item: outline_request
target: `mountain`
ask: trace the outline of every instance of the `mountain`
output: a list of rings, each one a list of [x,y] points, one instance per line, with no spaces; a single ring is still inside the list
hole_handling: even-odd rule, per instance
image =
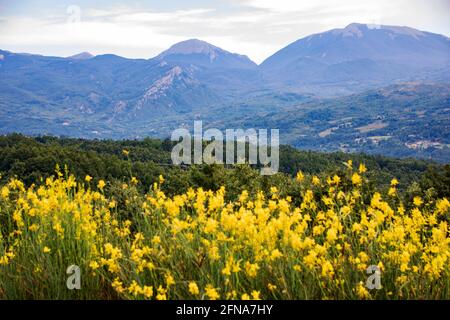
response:
[[[450,71],[450,41],[447,37],[404,27],[380,26],[376,28],[361,24],[351,24],[345,28],[332,30],[301,39],[282,49],[258,66],[245,56],[229,52],[201,40],[193,39],[177,43],[152,59],[129,59],[111,54],[93,56],[87,52],[65,58],[16,53],[0,50],[0,133],[19,132],[32,135],[48,134],[95,138],[141,138],[147,136],[167,137],[173,129],[191,124],[196,119],[203,120],[205,127],[230,128],[280,128],[283,142],[304,148],[322,150],[342,150],[386,153],[392,155],[417,155],[449,160],[448,145],[448,118]]]
[[[86,136],[97,135],[111,135],[115,131],[126,133],[129,122],[137,122],[146,127],[149,122],[192,114],[201,114],[203,110],[217,104],[222,104],[236,97],[236,92],[244,92],[252,82],[252,78],[257,77],[256,65],[244,56],[233,54],[200,40],[190,40],[175,45],[155,58],[149,59],[128,59],[110,54],[94,56],[84,53],[64,58],[12,53],[7,51],[0,51],[0,132],[19,131],[24,130],[30,134],[38,134],[42,132],[66,135],[74,134]],[[118,122],[123,123],[124,129],[120,129]],[[149,131],[161,129],[157,127]]]
[[[445,36],[421,31],[408,27],[386,26],[372,26],[364,24],[353,23],[342,29],[336,29],[303,38],[287,46],[265,60],[260,66],[266,77],[280,86],[288,86],[292,88],[309,86],[317,88],[308,88],[312,91],[321,91],[320,86],[324,87],[329,86],[335,87],[338,93],[342,90],[352,92],[373,87],[391,84],[397,81],[425,75],[445,69],[449,70],[450,64],[450,39]]]
[[[197,39],[191,39],[189,40],[183,41],[173,45],[167,50],[158,55],[156,58],[157,59],[169,62],[184,63],[207,67],[237,69],[253,69],[258,66],[246,56],[237,54],[231,53],[208,43]]]
[[[88,52],[83,52],[81,53],[67,57],[68,59],[83,60],[89,59],[94,57],[95,56]]]
[[[196,39],[190,39],[173,45],[167,50],[158,55],[154,60],[161,61],[162,64],[174,65],[189,71],[200,83],[206,84],[209,89],[221,95],[221,99],[216,101],[225,101],[229,102],[239,96],[253,90],[257,90],[262,82],[262,78],[256,64],[246,56],[229,52],[206,42]]]

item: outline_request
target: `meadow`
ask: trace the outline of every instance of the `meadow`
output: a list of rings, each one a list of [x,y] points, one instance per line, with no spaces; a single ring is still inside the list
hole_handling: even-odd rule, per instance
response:
[[[287,196],[275,185],[266,190],[244,189],[230,199],[227,195],[230,191],[223,186],[215,190],[193,187],[172,196],[162,191],[166,180],[162,175],[143,193],[140,179],[131,175],[119,183],[95,179],[88,175],[81,179],[58,167],[54,175],[27,186],[19,178],[9,178],[0,187],[0,299],[318,299],[450,299],[450,239],[449,234],[450,204],[447,198],[439,198],[430,193],[410,198],[400,197],[398,189],[398,179],[392,178],[386,190],[373,190],[366,165],[349,160],[341,165],[340,174],[325,176],[306,174],[300,171],[290,180],[296,191]],[[81,289],[67,289],[67,268],[73,264],[81,269]],[[372,289],[367,288],[368,268],[380,270],[380,287]]]

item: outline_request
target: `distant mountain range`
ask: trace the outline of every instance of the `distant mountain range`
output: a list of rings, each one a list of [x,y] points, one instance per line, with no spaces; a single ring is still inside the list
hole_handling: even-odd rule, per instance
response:
[[[450,39],[445,36],[421,31],[407,27],[385,26],[373,26],[353,23],[343,29],[336,29],[306,37],[295,42],[282,49],[264,61],[260,67],[269,79],[294,88],[303,85],[307,86],[318,85],[335,87],[337,89],[346,87],[349,92],[370,87],[390,84],[395,81],[409,79],[417,75],[428,76],[435,71],[444,68],[448,71],[450,64]]]
[[[450,81],[450,41],[448,37],[406,27],[380,26],[375,27],[362,24],[351,24],[345,28],[332,30],[301,39],[282,49],[258,65],[245,56],[229,52],[200,40],[192,39],[178,43],[152,59],[128,59],[111,54],[94,56],[86,52],[65,58],[15,53],[0,50],[0,133],[21,132],[28,134],[49,134],[105,138],[143,137],[148,135],[164,137],[174,128],[191,123],[195,118],[226,127],[234,127],[239,123],[248,126],[270,123],[272,127],[281,127],[288,135],[288,143],[311,148],[298,142],[303,136],[298,126],[311,120],[312,146],[330,148],[330,144],[318,142],[338,136],[332,128],[330,134],[319,124],[310,115],[299,111],[314,106],[326,116],[327,110],[322,107],[330,103],[347,105],[348,111],[356,108],[359,115],[373,115],[372,108],[373,91],[385,87],[392,88],[403,83],[414,83],[414,90],[407,93],[418,97],[402,107],[415,109],[420,98],[432,101],[434,96],[417,88],[439,88],[440,95],[435,107],[440,113],[434,112],[426,117],[440,133],[432,139],[416,137],[417,142],[424,139],[427,149],[437,147],[431,142],[439,140],[439,159],[448,160],[448,123],[449,95],[448,88]],[[396,147],[404,150],[415,150],[406,144],[414,142],[402,136]],[[339,136],[342,144],[348,145],[348,136]],[[362,150],[355,145],[350,151]],[[388,101],[375,100],[386,105]],[[302,119],[292,122],[301,114]],[[422,156],[435,156],[426,152]],[[342,98],[349,95],[359,98]],[[353,139],[365,138],[351,135]],[[399,151],[395,154],[409,154]]]

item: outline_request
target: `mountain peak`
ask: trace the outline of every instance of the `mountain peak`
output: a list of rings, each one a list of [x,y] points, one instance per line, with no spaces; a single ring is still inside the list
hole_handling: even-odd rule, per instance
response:
[[[212,61],[217,57],[218,53],[225,53],[226,51],[219,48],[207,42],[197,39],[189,39],[172,45],[169,49],[163,52],[158,56],[163,59],[165,56],[172,55],[182,55],[197,54],[201,54],[209,56]]]
[[[336,31],[344,36],[353,36],[362,37],[363,35],[363,31],[366,27],[367,29],[367,25],[358,23],[352,23],[342,29],[337,29]]]
[[[82,60],[86,60],[94,57],[95,56],[88,52],[82,52],[78,54],[77,54],[67,57],[69,59]]]
[[[209,65],[219,66],[229,68],[251,68],[256,67],[256,64],[250,60],[247,56],[229,52],[202,40],[196,39],[190,39],[175,44],[155,58],[162,60],[169,60],[177,62],[183,62],[206,66]]]

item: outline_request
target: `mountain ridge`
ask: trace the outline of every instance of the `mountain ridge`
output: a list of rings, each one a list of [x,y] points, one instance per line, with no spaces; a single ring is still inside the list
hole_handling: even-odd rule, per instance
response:
[[[331,33],[340,34],[338,33],[348,34],[352,33],[352,29],[362,27],[366,27],[373,30],[389,30],[396,33],[417,36],[422,36],[428,34],[440,36],[450,41],[450,37],[442,34],[421,30],[407,26],[381,25],[366,23],[353,22],[342,28],[336,28],[311,34],[300,38],[286,45],[281,49],[277,51],[277,52],[297,42],[308,39],[315,36],[319,36],[324,34]],[[150,58],[131,58],[111,53],[95,55],[87,51],[75,53],[72,55],[66,57],[34,53],[18,52],[14,52],[10,50],[0,49],[1,51],[13,54],[61,58],[87,57],[93,57],[105,55],[113,55],[124,59],[135,60],[140,60],[160,58],[169,53],[171,48],[176,47],[181,44],[198,43],[202,43],[208,47],[217,49],[220,51],[226,52],[233,55],[244,57],[248,59],[258,66],[275,54],[271,55],[258,64],[252,61],[247,55],[231,52],[203,40],[195,38],[190,39],[184,40],[173,44],[169,48]]]
[[[13,53],[0,49],[0,133],[14,132],[69,134],[99,137],[120,137],[156,135],[197,119],[238,123],[233,117],[253,116],[259,119],[268,112],[279,114],[285,106],[300,105],[325,98],[337,98],[359,93],[364,95],[366,91],[411,81],[450,84],[450,42],[448,37],[405,27],[385,26],[371,26],[355,23],[343,28],[331,30],[299,39],[280,50],[259,66],[245,56],[229,52],[199,39],[191,39],[177,43],[152,59],[130,59],[113,54],[91,55],[84,52],[67,58]],[[440,132],[445,134],[441,119],[446,114],[445,107],[442,114],[430,113],[430,121],[435,121]],[[316,120],[307,119],[312,131],[321,124]],[[263,119],[253,123],[277,125],[271,121]],[[280,116],[280,124],[293,124]],[[371,125],[361,119],[361,125]],[[445,103],[439,100],[439,109]],[[312,118],[322,116],[311,113]],[[423,94],[424,99],[431,97]]]

